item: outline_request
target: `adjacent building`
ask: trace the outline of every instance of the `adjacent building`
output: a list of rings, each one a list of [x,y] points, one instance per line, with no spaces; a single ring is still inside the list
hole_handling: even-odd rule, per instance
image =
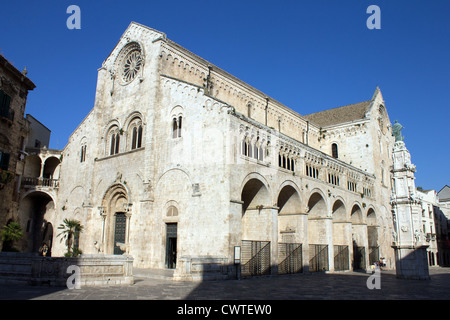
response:
[[[2,227],[11,221],[18,221],[19,192],[19,188],[24,165],[26,139],[28,132],[28,124],[24,116],[28,93],[35,88],[35,84],[26,76],[26,70],[21,72],[17,69],[2,55],[0,55],[0,226]],[[0,238],[0,249],[3,244]]]

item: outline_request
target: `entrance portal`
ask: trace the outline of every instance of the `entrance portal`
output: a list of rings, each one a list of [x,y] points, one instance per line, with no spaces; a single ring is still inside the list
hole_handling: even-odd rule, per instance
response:
[[[170,269],[175,269],[176,267],[177,251],[177,223],[167,223],[166,226],[166,267]]]
[[[120,255],[124,253],[125,251],[125,247],[126,225],[126,217],[125,213],[119,212],[115,214],[115,222],[114,243],[114,254],[116,255]]]

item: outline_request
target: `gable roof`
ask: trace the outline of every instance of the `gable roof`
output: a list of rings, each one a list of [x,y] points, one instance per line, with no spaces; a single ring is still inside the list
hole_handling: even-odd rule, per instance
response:
[[[321,127],[324,127],[341,123],[349,122],[362,119],[365,119],[365,115],[368,108],[372,102],[372,100],[362,102],[348,105],[327,110],[302,116],[307,120],[311,122],[316,124]]]
[[[437,194],[440,201],[446,201],[450,200],[450,187],[447,185],[443,187]]]

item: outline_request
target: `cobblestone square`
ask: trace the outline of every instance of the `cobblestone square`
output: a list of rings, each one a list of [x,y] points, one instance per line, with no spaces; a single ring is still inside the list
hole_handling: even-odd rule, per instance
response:
[[[450,268],[430,268],[431,280],[405,280],[396,278],[395,271],[381,271],[380,278],[380,289],[368,289],[367,282],[371,274],[354,272],[294,274],[279,276],[265,276],[234,280],[191,282],[172,281],[161,277],[142,276],[136,277],[134,285],[124,286],[94,287],[83,287],[71,290],[63,287],[33,286],[18,284],[1,285],[0,300],[446,300],[450,299]]]

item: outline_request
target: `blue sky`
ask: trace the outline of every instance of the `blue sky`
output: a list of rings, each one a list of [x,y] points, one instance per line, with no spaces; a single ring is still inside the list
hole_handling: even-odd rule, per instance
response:
[[[28,0],[0,1],[0,52],[20,70],[27,66],[29,78],[38,86],[29,95],[26,110],[53,131],[49,148],[63,149],[70,135],[94,106],[97,71],[132,20],[163,32],[172,40],[286,105],[302,115],[371,99],[377,86],[381,88],[391,122],[398,120],[404,127],[405,142],[417,167],[416,186],[439,190],[445,185],[450,185],[450,110],[450,0],[417,1],[393,0],[339,0],[290,1],[286,0],[229,0],[153,1],[135,0],[48,0],[42,1]],[[74,4],[81,8],[81,30],[70,30],[66,27],[67,7]],[[381,8],[381,30],[370,30],[366,27],[367,9],[373,3]]]

